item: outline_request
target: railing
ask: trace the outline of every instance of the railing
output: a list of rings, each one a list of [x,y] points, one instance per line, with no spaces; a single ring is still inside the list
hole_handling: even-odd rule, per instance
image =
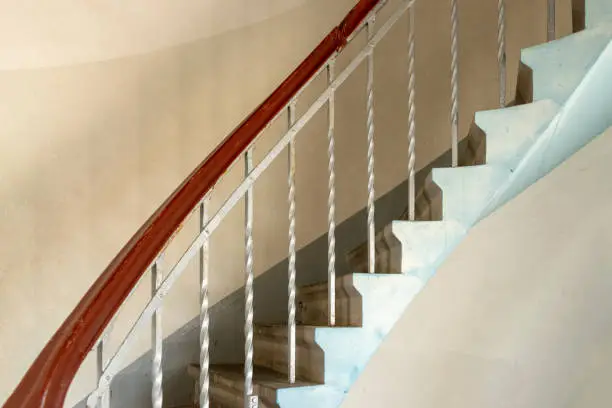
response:
[[[87,399],[88,407],[108,408],[110,404],[110,386],[134,338],[137,329],[150,323],[153,353],[151,402],[154,407],[162,408],[163,394],[161,310],[164,298],[192,258],[198,254],[200,274],[200,408],[209,407],[209,360],[208,249],[209,239],[226,215],[241,199],[245,198],[245,362],[244,379],[245,401],[252,407],[258,404],[253,389],[253,184],[286,147],[289,155],[288,183],[289,187],[288,303],[289,383],[294,382],[296,373],[296,316],[295,141],[299,131],[326,104],[328,108],[328,306],[329,326],[335,326],[335,147],[334,142],[335,92],[364,61],[367,65],[366,106],[368,194],[367,201],[368,272],[373,273],[375,256],[374,153],[375,142],[374,109],[374,48],[405,13],[409,13],[408,52],[408,96],[408,217],[415,220],[415,0],[401,0],[390,18],[375,31],[375,19],[387,0],[361,0],[284,82],[213,151],[166,201],[133,237],[96,281],[39,355],[6,403],[6,408],[62,407],[73,378],[86,356],[94,349],[97,354],[98,383]],[[104,349],[114,316],[147,270],[152,271],[151,298],[113,356],[106,362]],[[458,0],[451,0],[451,102],[450,106],[452,165],[458,165],[459,94],[458,37]],[[192,211],[199,211],[200,231],[178,262],[162,277],[163,252]],[[242,157],[245,168],[244,179],[215,214],[209,217],[208,204],[213,188],[223,174]],[[288,113],[288,129],[258,165],[253,166],[253,145],[260,133],[286,109]],[[499,105],[505,106],[506,88],[505,15],[504,0],[498,0]],[[302,116],[296,119],[296,101],[313,78],[326,70],[328,86]],[[343,71],[335,74],[336,55],[365,27],[368,42]],[[548,39],[554,39],[554,0],[548,0]]]

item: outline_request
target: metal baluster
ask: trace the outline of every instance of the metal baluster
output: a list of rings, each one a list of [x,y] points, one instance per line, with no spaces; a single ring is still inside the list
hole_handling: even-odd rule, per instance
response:
[[[547,7],[547,41],[551,41],[555,40],[556,36],[556,31],[555,27],[556,19],[556,0],[548,0]]]
[[[207,238],[199,252],[200,284],[200,333],[199,337],[200,343],[200,349],[199,408],[209,408],[209,307],[208,290],[209,268],[209,242]],[[205,225],[208,220],[208,211],[209,198],[207,195],[200,204],[200,232],[204,230]]]
[[[499,69],[499,93],[500,107],[505,107],[506,89],[506,50],[505,15],[505,0],[498,0],[498,55],[497,53]]]
[[[328,186],[329,193],[328,198],[328,320],[331,327],[335,326],[335,234],[335,148],[334,134],[335,120],[335,92],[332,90],[329,97],[328,106],[328,169],[329,173]],[[327,64],[328,85],[331,85],[334,79],[335,57]]]
[[[367,216],[368,238],[368,273],[375,273],[375,223],[374,218],[375,212],[374,169],[374,96],[373,92],[374,72],[374,48],[371,46],[367,59],[367,86],[366,90],[367,96],[367,140],[368,146],[367,150],[368,188]],[[366,26],[368,40],[372,40],[374,33],[374,17],[371,17]]]
[[[253,286],[254,274],[253,251],[253,189],[250,185],[245,195],[245,241],[246,252],[245,271],[246,275],[245,294],[245,325],[244,329],[245,337],[245,363],[244,368],[245,384],[244,382],[245,407],[252,408],[258,406],[258,399],[253,390]],[[253,152],[252,147],[249,147],[245,155],[245,177],[248,177],[253,168]]]
[[[295,383],[296,371],[296,271],[296,252],[295,247],[296,243],[295,222],[295,133],[289,141],[288,150],[288,165],[289,169],[288,176],[289,197],[288,195],[289,207],[289,244],[288,267],[288,353],[288,371],[289,383]],[[295,122],[295,101],[291,101],[288,107],[288,127],[291,128]]]
[[[409,79],[408,84],[408,133],[409,139],[408,158],[408,168],[409,172],[408,183],[409,195],[408,200],[409,212],[409,220],[415,220],[416,189],[415,186],[415,162],[416,164],[415,147],[416,143],[415,136],[415,11],[413,2],[408,11],[409,18],[408,57],[408,75]]]
[[[162,360],[162,334],[161,307],[153,314],[151,332],[153,354],[152,367],[152,377],[153,381],[152,388],[152,408],[162,408],[163,402],[163,398],[162,381],[163,377]],[[153,265],[151,270],[152,282],[151,296],[154,297],[162,282],[162,274],[159,265],[161,260],[161,256]]]
[[[99,383],[102,377],[105,365],[104,352],[105,344],[108,337],[108,331],[105,331],[97,347],[97,383]],[[98,400],[97,408],[110,408],[110,387],[104,391]]]
[[[458,146],[459,106],[458,95],[459,90],[458,79],[458,9],[457,0],[451,0],[451,134],[452,166],[454,167],[458,166]]]

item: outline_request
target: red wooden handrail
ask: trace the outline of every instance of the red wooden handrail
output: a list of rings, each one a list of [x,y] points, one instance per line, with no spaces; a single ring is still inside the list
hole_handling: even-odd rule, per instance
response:
[[[361,0],[350,11],[339,25],[332,30],[300,65],[279,85],[277,89],[240,124],[189,176],[169,197],[128,242],[95,282],[43,349],[5,404],[5,408],[55,408],[62,407],[69,387],[79,367],[123,302],[181,224],[230,166],[245,150],[270,121],[283,109],[298,92],[319,70],[333,54],[345,46],[348,38],[381,0]]]

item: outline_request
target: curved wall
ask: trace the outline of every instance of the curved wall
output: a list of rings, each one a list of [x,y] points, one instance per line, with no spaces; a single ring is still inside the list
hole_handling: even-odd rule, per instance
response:
[[[317,1],[313,0],[262,0],[254,1],[232,0],[185,0],[174,2],[159,0],[125,0],[120,2],[61,0],[46,2],[31,0],[1,0],[0,5],[0,70],[45,68],[106,60],[146,53],[204,39],[249,26]]]
[[[93,281],[137,229],[191,171],[299,63],[354,4],[355,0],[310,0],[265,21],[185,44],[122,58],[84,57],[70,51],[76,38],[57,37],[58,55],[72,55],[72,61],[99,58],[106,60],[86,63],[39,69],[13,69],[0,71],[0,277],[0,400],[4,400],[33,359]],[[418,169],[448,149],[450,137],[448,116],[450,51],[447,0],[418,2],[417,88],[417,165]],[[407,19],[402,19],[376,50],[376,194],[383,195],[405,179],[407,164],[407,74]],[[476,0],[461,1],[461,135],[466,133],[474,111],[497,106],[496,5]],[[366,199],[365,69],[362,65],[337,93],[337,219],[339,223],[364,207]],[[326,112],[324,108],[300,134],[297,143],[297,245],[302,247],[327,231],[327,140]],[[255,264],[257,275],[286,258],[288,222],[280,215],[287,212],[286,155],[281,155],[255,186]],[[243,213],[241,202],[212,238],[211,305],[243,286]],[[509,72],[516,72],[519,48],[544,40],[544,6],[534,9],[532,0],[517,0],[509,4]],[[194,261],[165,301],[163,333],[173,332],[198,315],[198,275]],[[112,352],[150,295],[150,278],[146,275],[120,314],[108,347]],[[68,403],[77,401],[93,386],[96,365],[93,356],[83,366]],[[197,220],[189,220],[167,254],[166,267],[173,265],[197,230]],[[212,206],[217,209],[243,175],[241,164],[229,171],[214,193]],[[282,116],[261,138],[254,152],[258,162],[287,124]],[[319,78],[299,101],[298,116],[315,97],[315,88],[322,89],[326,78]],[[142,332],[126,365],[144,352],[150,345],[148,328]],[[356,49],[349,47],[337,65],[340,70]],[[41,65],[63,65],[39,54]],[[514,89],[514,76],[508,76],[508,89]],[[279,0],[269,5],[300,3]],[[74,49],[86,49],[86,41]],[[569,13],[559,19],[569,22]],[[48,20],[43,25],[60,25]],[[235,2],[247,6],[251,1]]]

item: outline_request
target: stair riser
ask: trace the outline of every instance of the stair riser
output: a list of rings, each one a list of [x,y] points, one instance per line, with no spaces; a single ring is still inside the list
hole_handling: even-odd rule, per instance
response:
[[[296,317],[297,323],[302,325],[325,326],[329,325],[329,297],[327,284],[320,284],[298,290],[297,299],[298,308]],[[362,301],[361,296],[353,286],[351,274],[340,278],[336,279],[336,286],[335,313],[336,317],[335,324],[338,326],[354,326],[358,327],[362,325]]]
[[[298,310],[296,319],[298,324],[321,326],[325,326],[329,324],[328,314],[328,295],[325,293],[315,297],[311,296],[298,301]],[[344,294],[337,294],[335,306],[335,324],[339,326],[351,326],[358,327],[362,325],[361,312],[361,298],[357,296],[351,297]]]
[[[288,375],[289,349],[287,339],[259,336],[256,334],[254,340],[254,364],[271,369],[277,372]],[[303,338],[298,337],[296,348],[296,376],[298,378],[319,383],[325,383],[324,372],[324,353],[314,342],[310,343],[305,342]]]
[[[211,408],[244,408],[244,398],[241,392],[217,386],[212,386],[210,393],[210,404]],[[278,408],[278,405],[268,402],[270,401],[260,397],[259,400],[259,408]]]
[[[585,0],[572,0],[572,25],[574,33],[584,30],[586,26],[586,22],[585,20],[586,16],[585,11]]]
[[[244,379],[227,378],[214,372],[211,372],[210,379],[210,388],[211,408],[244,408]],[[276,408],[279,406],[269,401],[276,401],[277,397],[275,390],[260,386],[254,382],[253,387],[255,394],[259,396],[259,406],[263,408]]]

